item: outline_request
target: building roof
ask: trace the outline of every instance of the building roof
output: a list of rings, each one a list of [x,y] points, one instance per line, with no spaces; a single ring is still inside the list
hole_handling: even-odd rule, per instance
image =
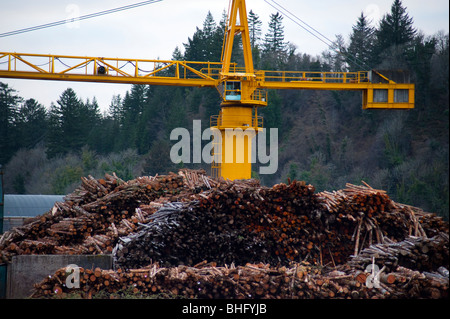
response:
[[[4,217],[32,217],[43,214],[50,210],[53,206],[56,201],[63,201],[64,195],[14,195],[4,194]]]

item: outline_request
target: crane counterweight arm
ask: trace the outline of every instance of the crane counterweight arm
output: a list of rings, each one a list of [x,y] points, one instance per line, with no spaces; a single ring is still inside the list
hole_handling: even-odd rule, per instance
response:
[[[408,76],[402,75],[406,83],[397,83],[391,80],[377,71],[373,70],[369,71],[347,72],[321,72],[299,71],[257,71],[258,88],[263,89],[285,89],[330,90],[349,90],[362,92],[362,109],[372,108],[379,109],[410,109],[414,108],[415,100],[415,85],[409,82]]]

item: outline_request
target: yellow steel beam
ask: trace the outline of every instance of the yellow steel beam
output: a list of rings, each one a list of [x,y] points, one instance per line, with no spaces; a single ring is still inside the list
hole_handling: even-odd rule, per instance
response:
[[[217,81],[202,79],[179,79],[168,77],[127,77],[121,76],[99,75],[69,74],[56,74],[46,73],[26,72],[12,71],[14,72],[4,71],[0,71],[0,78],[18,78],[23,79],[46,80],[63,81],[86,82],[116,83],[129,84],[143,84],[152,85],[175,86],[200,87],[215,87]]]
[[[318,72],[296,71],[258,71],[256,75],[258,88],[263,89],[281,89],[338,90],[354,90],[361,91],[363,95],[362,105],[364,109],[376,108],[377,109],[410,109],[414,108],[415,100],[415,85],[410,83],[397,83],[377,73],[384,81],[384,83],[371,83],[371,77],[367,71],[353,72]]]
[[[216,87],[219,82],[219,74],[222,64],[217,62],[199,62],[185,61],[132,59],[59,55],[51,55],[16,53],[0,52],[0,78],[14,78],[48,80],[80,81],[91,82],[122,83],[179,86],[199,86]],[[97,68],[101,66],[105,68],[104,74],[100,74]],[[152,69],[147,71],[141,70],[141,67]],[[92,68],[88,67],[92,63]]]
[[[372,83],[368,82],[352,83],[331,83],[319,81],[299,81],[285,82],[267,81],[262,82],[258,82],[258,87],[268,89],[300,89],[323,90],[356,90],[379,89],[414,89],[414,84],[404,83]]]
[[[328,90],[348,90],[361,91],[363,95],[362,100],[362,109],[413,109],[415,104],[415,84],[403,83],[376,83],[365,82],[359,83],[327,83],[316,81],[307,81],[277,82],[273,81],[271,82],[262,82],[258,83],[261,88],[268,89],[293,89]],[[396,92],[400,91],[404,91],[402,99],[396,99]],[[381,94],[384,99],[376,97],[376,91],[385,91]]]
[[[12,78],[114,83],[141,84],[176,86],[217,87],[224,81],[222,63],[216,62],[204,62],[161,60],[128,59],[58,55],[29,54],[0,52],[0,78]],[[414,84],[404,84],[386,80],[387,83],[371,83],[368,71],[355,72],[320,72],[298,71],[258,71],[253,74],[242,72],[232,63],[226,80],[239,81],[241,85],[239,93],[241,97],[240,102],[244,104],[263,106],[267,104],[267,97],[264,90],[271,89],[347,90],[359,90],[363,92],[363,108],[414,108]],[[402,96],[407,96],[403,102],[395,99],[398,92],[394,90],[408,90],[406,95],[403,91]],[[386,95],[386,100],[380,101],[375,94]],[[103,71],[99,72],[98,67],[104,67]],[[376,90],[385,90],[386,92],[376,92]],[[146,71],[140,68],[151,68]]]
[[[254,70],[249,31],[247,17],[246,5],[244,0],[237,0],[230,2],[226,30],[224,38],[222,57],[223,66],[222,67],[222,77],[228,77],[230,72],[233,73],[230,69],[231,65],[231,59],[234,40],[236,34],[240,33],[242,38],[242,43],[245,67],[245,73],[250,76],[254,76]]]

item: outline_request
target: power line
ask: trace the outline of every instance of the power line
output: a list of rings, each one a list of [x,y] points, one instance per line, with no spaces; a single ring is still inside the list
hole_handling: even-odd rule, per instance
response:
[[[327,45],[329,47],[331,47],[331,44],[327,42],[319,36],[315,34],[306,27],[301,24],[297,21],[295,20],[287,14],[282,11],[285,11],[290,14],[303,23],[309,27],[309,25],[304,22],[293,14],[274,1],[271,1],[275,4],[270,3],[268,0],[264,0],[265,2],[271,6],[276,10],[280,11],[285,14],[286,18],[287,17],[296,24],[302,28],[320,41]],[[329,41],[332,42],[328,38],[324,37]],[[276,5],[280,7],[281,8],[276,7]],[[315,30],[312,28],[311,28],[311,29]]]
[[[274,0],[269,0],[275,4],[271,4],[268,0],[263,0],[275,9],[280,11],[288,18],[320,41],[324,43],[328,47],[337,53],[351,58],[355,61],[352,62],[360,67],[365,68],[360,64],[364,65],[370,69],[372,68],[365,63],[365,62],[350,54],[346,52],[342,52],[341,48],[336,42],[331,40],[320,32],[314,28],[294,14],[282,6]],[[301,25],[299,21],[302,23]],[[290,17],[293,16],[294,18]]]
[[[305,25],[319,35],[320,36],[318,36],[314,34],[309,30],[295,21],[287,15],[285,14],[289,18],[298,25],[317,38],[321,41],[329,46],[330,46],[330,43],[333,44],[335,43],[317,30],[304,21],[294,14],[285,8],[275,1],[271,0],[273,3],[286,12],[294,17],[299,21]],[[278,10],[276,7],[271,4],[266,0],[264,1],[273,7]],[[325,39],[326,41],[322,40]],[[325,42],[328,41],[329,43]]]
[[[126,10],[131,9],[142,6],[159,2],[163,0],[148,0],[141,2],[137,3],[120,7],[102,11],[77,17],[71,19],[67,19],[49,23],[27,28],[12,31],[3,33],[0,33],[0,38],[4,37],[11,36],[42,29],[56,26],[72,22],[80,21],[101,16]]]

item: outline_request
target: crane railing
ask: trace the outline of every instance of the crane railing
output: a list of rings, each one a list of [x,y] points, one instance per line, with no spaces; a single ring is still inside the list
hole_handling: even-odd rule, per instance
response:
[[[158,83],[170,85],[197,85],[215,86],[218,79],[221,66],[221,62],[204,62],[160,60],[115,58],[78,56],[11,53],[0,52],[0,77],[14,77],[37,79],[88,81],[139,83]]]
[[[194,85],[190,80],[208,80],[210,86],[215,86],[221,77],[222,62],[208,62],[136,59],[56,55],[13,53],[0,52],[0,77],[11,77],[45,79],[62,80],[82,80],[89,81],[89,77],[96,77],[103,76],[104,82],[126,82],[133,78],[139,83],[154,80],[170,80],[174,80],[175,85]],[[349,72],[284,71],[264,71],[257,71],[255,80],[259,82],[280,82],[284,83],[303,82],[348,84],[369,82],[369,71]],[[245,70],[233,63],[229,73],[240,74]],[[102,81],[102,77],[95,80]]]
[[[312,81],[310,82],[331,83],[340,83],[344,84],[348,83],[350,84],[368,82],[369,80],[369,71],[347,72],[329,72],[307,71],[259,71],[255,74],[257,75],[257,80],[265,82],[305,82]]]
[[[220,128],[229,126],[234,128],[238,127],[244,130],[251,128],[257,131],[263,128],[263,116],[257,116],[253,115],[249,122],[243,123],[239,126],[234,123],[239,122],[244,122],[241,117],[237,116],[232,117],[228,116],[225,120],[221,115],[214,115],[210,117],[210,127],[215,127]]]

